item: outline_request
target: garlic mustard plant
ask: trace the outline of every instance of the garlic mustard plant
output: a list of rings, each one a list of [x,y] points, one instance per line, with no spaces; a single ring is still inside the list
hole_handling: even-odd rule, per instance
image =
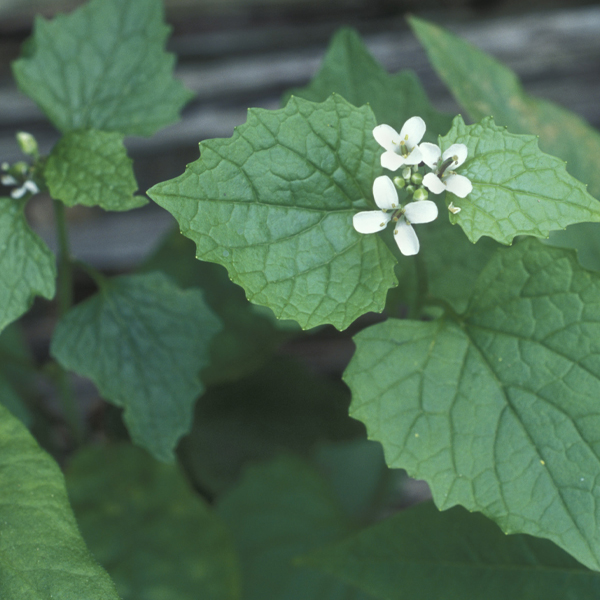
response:
[[[399,207],[398,193],[393,181],[386,175],[376,178],[373,184],[373,196],[376,204],[382,210],[362,211],[353,216],[353,226],[359,233],[368,234],[377,232],[385,228],[390,221],[395,222],[394,233],[394,238],[402,254],[408,256],[418,254],[420,246],[418,239],[412,225],[431,222],[438,216],[438,210],[436,204],[428,200],[410,202],[403,207]]]

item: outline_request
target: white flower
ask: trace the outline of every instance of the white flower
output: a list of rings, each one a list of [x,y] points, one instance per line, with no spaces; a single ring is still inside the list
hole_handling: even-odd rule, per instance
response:
[[[418,239],[411,223],[425,223],[433,221],[438,216],[438,210],[435,202],[424,200],[409,203],[403,208],[399,208],[397,190],[389,176],[380,176],[373,182],[373,194],[376,205],[382,210],[365,211],[355,214],[353,218],[353,226],[360,233],[368,234],[383,230],[392,219],[395,223],[394,238],[402,254],[407,256],[417,254],[420,248]]]
[[[422,139],[426,129],[425,122],[420,117],[416,116],[407,120],[399,133],[389,125],[382,124],[374,128],[373,135],[376,141],[386,150],[381,157],[381,165],[390,170],[395,171],[403,165],[418,165],[422,160],[418,144]]]
[[[462,198],[466,197],[473,189],[472,184],[468,178],[462,175],[455,173],[454,170],[463,164],[467,158],[468,150],[465,144],[453,144],[442,154],[440,148],[434,144],[424,143],[420,147],[423,162],[435,171],[427,174],[423,179],[423,185],[435,194],[439,194],[446,190]]]
[[[38,187],[32,180],[26,180],[22,186],[11,191],[11,197],[14,199],[21,199],[28,191],[32,194],[36,194],[40,191]]]
[[[458,207],[454,206],[453,202],[450,202],[450,203],[447,208],[453,214],[457,214],[462,210],[461,207]]]

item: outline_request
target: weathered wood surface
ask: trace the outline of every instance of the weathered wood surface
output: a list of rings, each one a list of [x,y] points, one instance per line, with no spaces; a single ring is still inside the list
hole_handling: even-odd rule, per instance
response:
[[[155,182],[180,174],[187,162],[197,158],[197,141],[206,138],[231,136],[234,126],[245,122],[247,106],[278,107],[281,94],[285,89],[305,84],[317,70],[333,29],[332,23],[319,26],[254,27],[248,30],[198,34],[175,34],[169,47],[180,56],[177,74],[197,95],[184,112],[183,120],[149,139],[131,138],[126,142],[135,161],[140,190],[145,190]],[[442,22],[445,26],[496,57],[516,71],[528,92],[559,103],[581,115],[596,126],[600,126],[600,7],[593,6],[569,10],[483,20],[467,17],[459,22],[450,18]],[[110,214],[73,224],[73,247],[76,255],[103,268],[128,268],[148,252],[171,223],[171,218],[157,207],[128,214]],[[419,75],[434,104],[441,110],[458,113],[455,103],[430,67],[424,52],[404,22],[397,19],[368,21],[360,25],[365,41],[375,56],[392,72],[406,68],[412,69]],[[0,40],[0,74],[0,160],[14,161],[20,158],[14,139],[15,130],[27,130],[38,137],[43,151],[48,152],[58,135],[46,122],[34,103],[19,93],[8,73],[7,60],[14,55],[14,40]],[[51,238],[51,227],[43,219],[35,219],[35,224],[44,237]],[[425,15],[429,18],[440,21],[440,14]]]

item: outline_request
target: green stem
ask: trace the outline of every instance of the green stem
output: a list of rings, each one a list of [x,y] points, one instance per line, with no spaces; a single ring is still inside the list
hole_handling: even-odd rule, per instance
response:
[[[59,250],[57,296],[59,317],[64,316],[73,304],[73,267],[70,252],[70,248],[64,203],[54,199],[55,220]],[[74,391],[68,373],[61,365],[57,363],[56,383],[59,389],[59,394],[64,416],[70,427],[76,443],[80,445],[83,440],[83,430]]]
[[[103,274],[99,271],[90,265],[84,262],[78,260],[74,260],[72,264],[87,274],[94,282],[100,291],[104,290],[108,287],[109,283],[109,279]]]
[[[461,322],[464,318],[456,312],[454,308],[447,301],[437,298],[429,297],[425,299],[423,306],[436,306],[442,308],[447,315],[457,322]]]
[[[58,273],[58,299],[59,315],[62,317],[69,310],[73,303],[73,275],[68,234],[64,203],[54,199],[55,218],[59,250]]]
[[[428,293],[428,282],[427,271],[425,262],[420,254],[415,254],[415,267],[417,282],[417,288],[413,305],[411,306],[407,315],[409,319],[417,319],[420,317],[423,306]]]

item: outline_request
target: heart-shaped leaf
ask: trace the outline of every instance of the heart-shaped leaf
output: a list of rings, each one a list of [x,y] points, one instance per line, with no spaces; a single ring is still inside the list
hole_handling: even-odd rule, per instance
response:
[[[378,235],[361,235],[352,226],[353,214],[366,208],[375,208],[371,199],[373,180],[382,172],[379,162],[380,148],[371,134],[376,122],[370,107],[355,108],[336,94],[320,104],[292,97],[284,109],[273,111],[250,109],[247,123],[237,128],[232,139],[219,139],[202,142],[200,159],[189,165],[183,175],[153,187],[147,194],[176,217],[183,234],[197,243],[197,258],[224,265],[233,281],[243,287],[249,300],[270,307],[279,318],[295,320],[304,328],[330,323],[342,330],[367,311],[382,311],[388,289],[396,284],[393,270],[396,260]]]
[[[73,308],[59,321],[52,340],[51,353],[64,367],[94,381],[104,398],[125,409],[124,418],[133,440],[150,451],[158,460],[173,461],[173,449],[181,436],[190,430],[194,403],[204,388],[197,374],[208,363],[210,342],[220,328],[220,321],[205,304],[201,292],[196,289],[182,291],[159,272],[144,275],[124,276],[112,279],[94,296]]]
[[[365,423],[370,437],[382,442],[389,467],[405,468],[412,476],[428,480],[437,506],[444,509],[459,504],[490,516],[506,533],[527,533],[552,540],[590,568],[600,570],[600,532],[594,524],[600,520],[600,505],[596,502],[600,472],[600,447],[597,433],[600,427],[600,341],[600,276],[581,269],[572,252],[550,248],[532,239],[498,252],[480,275],[465,315],[456,321],[446,317],[431,322],[391,320],[364,330],[355,337],[357,351],[344,376],[353,393],[350,413]]]
[[[13,63],[13,71],[20,89],[34,100],[58,129],[63,132],[84,129],[115,131],[128,135],[150,135],[159,129],[179,119],[179,111],[192,95],[172,76],[174,56],[163,51],[170,28],[163,23],[163,6],[161,0],[92,0],[68,15],[60,15],[49,22],[38,16],[35,22],[34,33],[25,48],[23,57]]]

